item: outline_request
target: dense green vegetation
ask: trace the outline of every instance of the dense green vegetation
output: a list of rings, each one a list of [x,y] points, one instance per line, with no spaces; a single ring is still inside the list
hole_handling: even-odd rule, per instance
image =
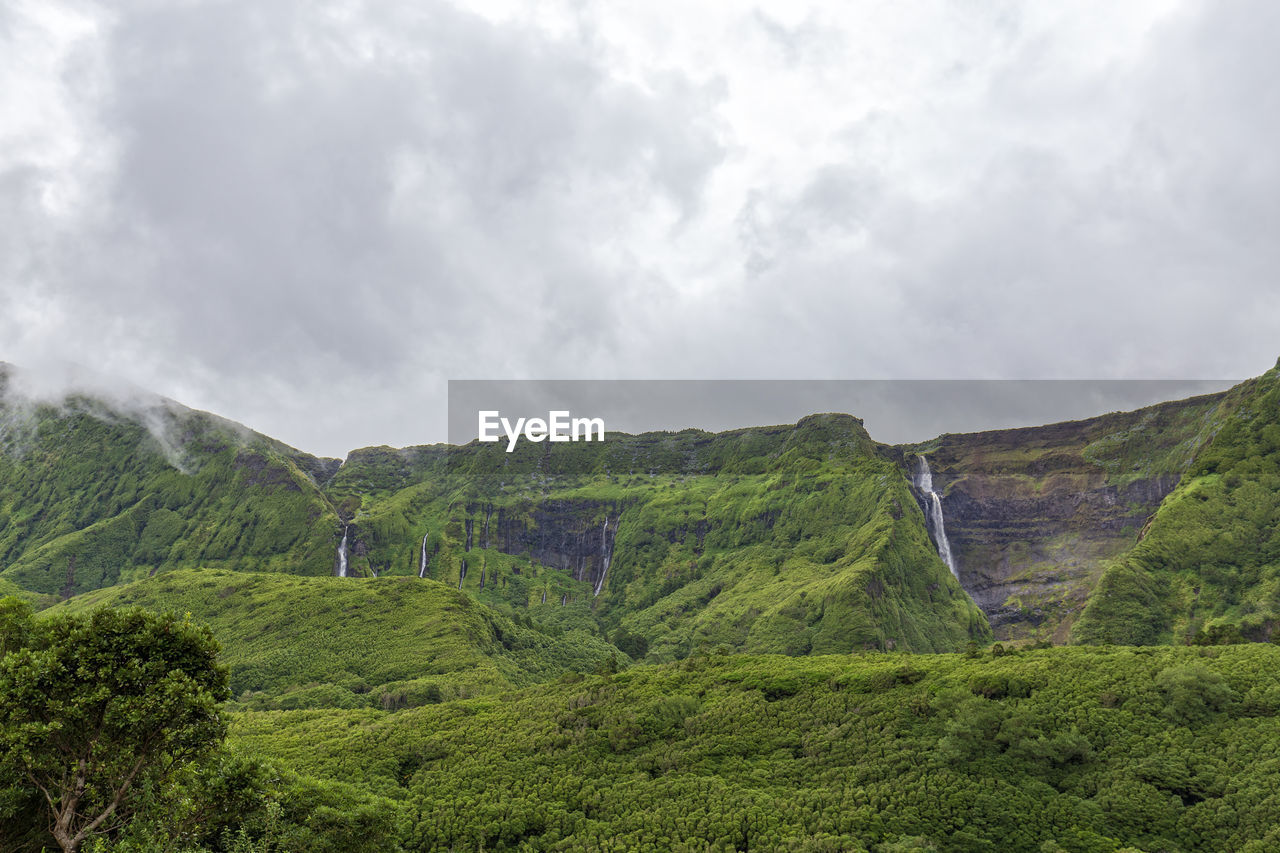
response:
[[[1143,538],[1126,554],[1110,563],[1073,635],[1079,642],[1151,643],[1232,639],[1265,640],[1275,635],[1280,624],[1280,371],[1279,367],[1232,390],[1223,403],[1216,429],[1177,487],[1160,506]]]
[[[556,677],[567,671],[586,671],[629,664],[629,658],[600,637],[578,630],[566,631],[543,627],[526,618],[510,619],[478,604],[462,593],[434,581],[394,577],[356,581],[333,577],[303,578],[273,574],[186,569],[74,598],[49,613],[135,605],[183,614],[211,626],[222,646],[222,659],[228,666],[235,707],[266,708],[366,707],[399,708],[476,695]]]
[[[410,851],[443,849],[1081,851],[1271,850],[1280,840],[1280,647],[1248,644],[1198,647],[990,649],[950,655],[878,653],[803,658],[696,653],[683,662],[591,674],[567,672],[550,683],[398,711],[369,708],[232,713],[230,748],[167,767],[164,776],[139,781],[127,815],[91,842],[97,851]],[[0,600],[0,678],[6,685],[0,760],[20,766],[44,732],[87,732],[101,719],[122,743],[145,740],[133,724],[185,692],[150,688],[148,678],[174,681],[176,661],[155,653],[189,635],[203,671],[210,672],[208,633],[177,616],[153,617],[129,608],[73,613],[59,607],[32,621],[17,598]],[[12,774],[0,797],[5,849],[34,852],[46,843],[38,793]],[[55,679],[62,656],[81,660],[65,684]],[[142,703],[134,711],[110,698],[124,692]],[[209,571],[220,584],[243,576]],[[392,580],[410,590],[440,587]],[[190,731],[179,714],[173,731]],[[105,698],[106,717],[91,710]]]
[[[70,398],[57,407],[0,396],[0,577],[29,591],[67,596],[178,567],[218,567],[319,574],[332,572],[339,518],[312,478],[324,475],[323,463],[229,422],[155,398],[144,411],[123,411],[91,398]]]
[[[1219,850],[1264,851],[1280,844],[1276,820],[1280,805],[1280,649],[1265,644],[1233,647],[1117,649],[1064,648],[966,656],[879,654],[803,658],[697,655],[680,664],[633,668],[615,675],[572,677],[505,697],[482,698],[388,714],[375,711],[251,713],[237,716],[232,736],[239,749],[270,756],[305,774],[354,782],[397,805],[404,849],[689,850],[724,849],[1011,851]]]

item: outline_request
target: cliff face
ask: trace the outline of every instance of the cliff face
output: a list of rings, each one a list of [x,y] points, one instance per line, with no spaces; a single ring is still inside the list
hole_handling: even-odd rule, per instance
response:
[[[585,500],[549,500],[532,506],[516,509],[496,506],[491,503],[468,507],[461,530],[465,551],[494,548],[503,554],[528,557],[532,561],[566,573],[576,581],[589,583],[597,590],[606,576],[617,533],[620,511],[615,504]]]
[[[923,445],[905,448],[907,459],[923,453],[933,470],[934,488],[941,496],[946,530],[962,584],[986,614],[998,639],[1035,637],[1064,643],[1108,561],[1131,548],[1163,499],[1172,491],[1208,434],[1222,395],[1210,395],[1129,412],[1039,427],[945,436]]]

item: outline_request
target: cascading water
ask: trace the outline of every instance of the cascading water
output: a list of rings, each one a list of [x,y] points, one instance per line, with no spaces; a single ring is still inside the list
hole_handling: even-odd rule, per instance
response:
[[[427,566],[427,540],[429,534],[425,534],[422,541],[420,560],[420,569],[418,577],[421,579],[425,577]]]
[[[338,549],[337,560],[337,577],[348,577],[348,544],[349,526],[344,525],[343,532],[343,536]]]
[[[595,585],[594,592],[594,597],[598,597],[603,587],[611,559],[611,550],[609,547],[607,537],[609,520],[607,515],[602,529],[601,546],[601,555],[602,559],[600,575]]]
[[[958,580],[959,576],[946,534],[940,497],[933,487],[931,470],[924,455],[919,455],[915,483],[916,487],[925,497],[927,508],[927,518],[929,531],[934,538],[939,556]]]

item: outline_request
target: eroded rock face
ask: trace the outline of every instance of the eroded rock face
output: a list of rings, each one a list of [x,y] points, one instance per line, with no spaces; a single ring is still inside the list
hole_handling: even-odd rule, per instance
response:
[[[1090,419],[1032,428],[944,436],[918,449],[930,459],[934,488],[942,497],[945,524],[962,585],[985,612],[998,639],[1033,637],[1063,642],[1102,571],[1105,561],[1130,549],[1165,496],[1173,489],[1203,439],[1203,425],[1220,398],[1213,395]]]
[[[620,512],[618,506],[587,501],[550,500],[532,506],[524,515],[514,515],[510,511],[485,505],[469,507],[471,514],[468,519],[469,539],[477,547],[493,547],[507,554],[527,556],[541,564],[570,572],[574,579],[598,584],[611,556]]]

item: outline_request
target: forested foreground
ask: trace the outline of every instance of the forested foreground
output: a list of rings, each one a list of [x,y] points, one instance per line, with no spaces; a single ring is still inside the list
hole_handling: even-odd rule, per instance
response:
[[[552,683],[398,711],[371,708],[228,712],[228,672],[216,662],[217,644],[209,630],[185,617],[125,608],[39,617],[13,598],[0,601],[0,844],[3,851],[216,851],[639,850],[1262,851],[1280,849],[1280,648],[1264,644],[1170,648],[1077,647],[1005,652],[998,646],[961,655],[861,654],[803,658],[699,653],[683,662],[562,676]]]
[[[815,658],[700,656],[678,664],[563,680],[502,698],[482,698],[388,714],[372,711],[251,713],[235,718],[231,736],[238,750],[275,759],[310,776],[345,781],[386,800],[405,850],[599,849],[983,850],[1275,850],[1280,844],[1280,650],[1270,645],[1195,648],[1060,648],[1005,654],[915,656],[878,654]]]

